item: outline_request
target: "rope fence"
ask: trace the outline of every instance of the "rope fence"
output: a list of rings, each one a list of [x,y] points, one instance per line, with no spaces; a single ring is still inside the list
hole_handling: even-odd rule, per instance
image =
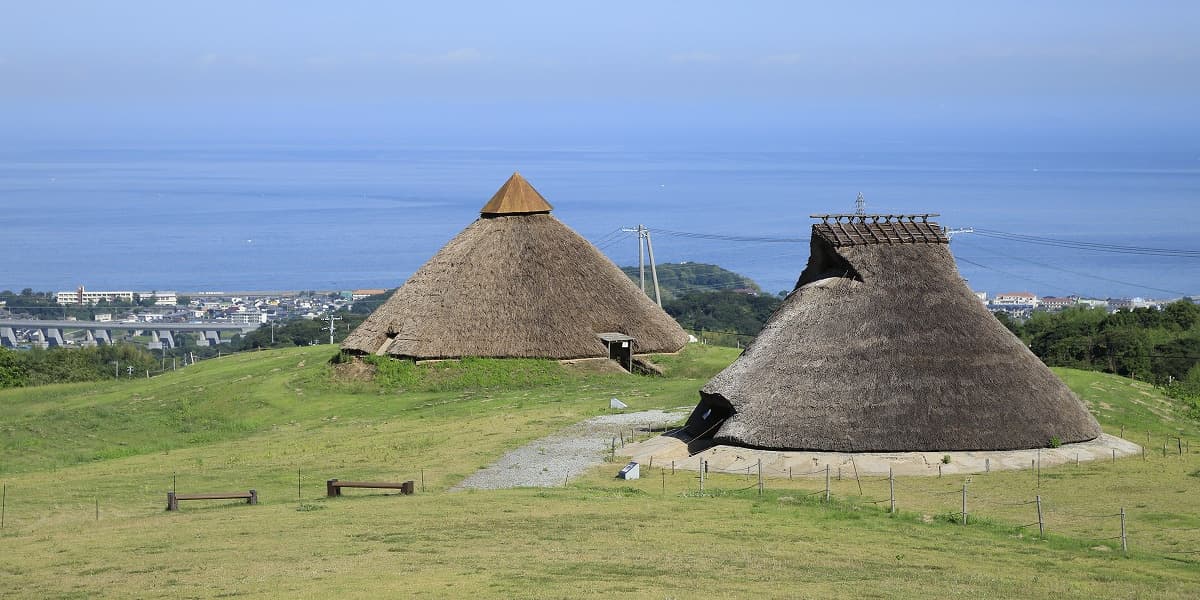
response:
[[[991,499],[971,491],[969,477],[956,489],[943,490],[913,489],[906,486],[898,491],[894,475],[883,476],[853,477],[861,487],[863,482],[871,484],[888,483],[887,498],[872,497],[867,494],[834,496],[831,486],[833,469],[831,465],[812,470],[797,471],[793,468],[766,467],[759,462],[746,465],[717,467],[701,459],[698,470],[691,477],[700,481],[699,494],[687,494],[691,496],[703,496],[744,493],[757,487],[759,496],[765,493],[766,485],[763,475],[769,473],[787,477],[791,483],[774,491],[795,492],[795,477],[825,475],[825,482],[821,489],[795,494],[799,499],[820,496],[824,505],[836,500],[856,505],[887,506],[882,509],[891,514],[897,513],[897,504],[904,498],[923,498],[926,505],[923,510],[930,513],[929,504],[942,505],[945,511],[932,510],[935,514],[966,526],[981,519],[993,523],[998,510],[1010,522],[1003,524],[1020,531],[1038,527],[1037,536],[1045,538],[1053,523],[1059,523],[1057,532],[1078,538],[1098,542],[1119,542],[1121,552],[1127,555],[1129,550],[1128,513],[1123,506],[1118,511],[1094,513],[1068,509],[1059,502],[1051,502],[1039,494],[1027,500]],[[709,475],[721,475],[745,478],[758,475],[758,483],[746,486],[715,486]],[[1147,527],[1144,531],[1148,535],[1173,532],[1200,532],[1200,527]],[[1013,510],[1020,514],[1025,509],[1030,519],[1011,524]],[[1200,550],[1161,550],[1165,553],[1180,554],[1200,553]],[[1064,523],[1063,519],[1095,523],[1090,525]],[[664,487],[669,469],[663,466]],[[1113,535],[1094,535],[1108,530]]]
[[[720,467],[711,464],[701,455],[693,455],[689,468],[700,467],[689,476],[699,479],[699,494],[685,493],[688,497],[725,494],[742,494],[755,489],[761,497],[770,486],[773,492],[786,491],[800,498],[820,497],[821,504],[838,503],[875,506],[889,514],[896,514],[902,505],[911,515],[914,510],[932,514],[935,519],[957,521],[964,526],[982,522],[1025,530],[1037,526],[1039,536],[1044,538],[1048,531],[1081,539],[1102,542],[1120,541],[1122,552],[1127,554],[1129,545],[1129,513],[1122,506],[1116,512],[1080,510],[1058,498],[1048,499],[1039,493],[1031,499],[990,498],[972,489],[970,476],[960,483],[931,477],[897,479],[893,473],[883,476],[860,476],[852,459],[838,467],[828,464],[808,470],[766,465],[761,460],[749,461],[743,458]],[[19,481],[16,489],[12,481],[0,482],[0,529],[12,529],[14,515],[17,522],[30,522],[30,500],[38,497],[38,504],[53,506],[52,512],[79,514],[86,509],[88,519],[101,520],[102,504],[111,506],[130,498],[111,500],[108,490],[100,489],[64,504],[47,490],[20,489]],[[1159,544],[1159,552],[1184,555],[1200,553],[1200,549],[1167,549],[1175,545],[1200,543],[1198,536],[1186,535],[1200,531],[1200,526],[1191,526],[1189,515],[1182,515],[1173,527],[1154,527],[1154,508],[1143,510],[1144,521],[1138,533]],[[660,461],[656,466],[652,458],[642,474],[649,475],[648,469],[658,466],[665,495],[668,475],[676,476],[676,461]],[[302,474],[298,469],[290,472],[291,502],[304,506],[301,482]],[[650,432],[634,429],[618,431],[612,443],[631,442]],[[426,469],[414,469],[407,478],[418,481],[417,489],[426,492]],[[709,480],[710,475],[757,480],[749,485],[729,485],[730,479]],[[275,488],[284,479],[259,470],[255,475],[258,479],[267,478]],[[840,482],[841,489],[857,484],[859,493],[833,493],[834,481]],[[206,485],[215,483],[211,472],[204,472]],[[919,509],[905,503],[918,498]],[[138,491],[138,498],[159,495],[157,491],[149,495]],[[175,492],[176,484],[172,475],[169,490]],[[920,480],[924,488],[913,485]],[[331,464],[333,472],[340,469]],[[813,491],[812,484],[821,486]]]

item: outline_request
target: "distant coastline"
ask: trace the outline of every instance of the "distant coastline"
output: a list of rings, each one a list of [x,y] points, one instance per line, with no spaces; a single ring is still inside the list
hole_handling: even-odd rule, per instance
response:
[[[1200,187],[1200,162],[1193,153],[893,152],[669,152],[605,150],[535,150],[323,147],[319,148],[176,146],[112,149],[101,152],[58,150],[4,151],[0,169],[0,190],[5,202],[5,245],[18,250],[5,257],[1,288],[70,289],[82,283],[97,288],[200,290],[339,290],[397,286],[475,217],[496,179],[518,168],[534,177],[562,221],[596,244],[618,264],[636,263],[637,240],[610,235],[640,223],[653,230],[807,239],[811,214],[852,209],[856,194],[864,193],[869,211],[941,212],[940,223],[1115,244],[1200,248],[1200,216],[1187,211]],[[966,235],[951,244],[961,272],[975,289],[999,292],[1029,289],[1048,296],[1163,297],[1149,287],[1188,292],[1200,289],[1200,269],[1194,260],[1133,255],[1106,255],[1064,248],[1032,247]],[[769,244],[655,235],[655,251],[660,262],[710,262],[749,276],[770,293],[790,290],[808,258],[808,243]],[[1029,264],[1031,258],[1061,271]]]

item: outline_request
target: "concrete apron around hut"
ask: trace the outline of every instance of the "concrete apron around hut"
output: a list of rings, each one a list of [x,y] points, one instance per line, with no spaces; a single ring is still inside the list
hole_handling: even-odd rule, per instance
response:
[[[687,443],[677,437],[659,436],[617,449],[617,454],[649,466],[689,470],[698,471],[701,461],[707,461],[710,472],[731,473],[749,472],[754,475],[761,458],[765,477],[789,477],[789,470],[793,477],[824,477],[826,464],[835,472],[840,468],[844,476],[887,476],[890,467],[896,475],[918,475],[930,476],[981,473],[989,471],[1028,469],[1036,467],[1039,460],[1042,467],[1118,458],[1139,455],[1142,449],[1139,445],[1115,436],[1104,434],[1093,440],[1051,448],[997,451],[947,451],[862,453],[763,450],[717,444],[690,456]],[[950,462],[942,462],[947,455]]]

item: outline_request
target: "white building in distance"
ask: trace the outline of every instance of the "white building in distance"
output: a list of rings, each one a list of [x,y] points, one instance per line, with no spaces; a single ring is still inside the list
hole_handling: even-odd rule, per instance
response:
[[[252,311],[243,311],[230,313],[229,317],[232,324],[257,325],[262,324],[267,322],[267,315],[259,311],[256,310]]]
[[[1037,295],[1029,292],[1012,292],[997,294],[993,299],[991,304],[997,306],[1021,306],[1035,308],[1039,305],[1039,300]]]
[[[145,292],[123,291],[94,291],[86,290],[84,286],[80,286],[77,290],[56,292],[56,300],[59,305],[77,305],[81,306],[95,304],[103,300],[111,302],[116,301],[133,302],[135,294],[141,298],[155,297],[155,305],[162,306],[174,306],[177,302],[177,294],[173,291],[155,291]]]

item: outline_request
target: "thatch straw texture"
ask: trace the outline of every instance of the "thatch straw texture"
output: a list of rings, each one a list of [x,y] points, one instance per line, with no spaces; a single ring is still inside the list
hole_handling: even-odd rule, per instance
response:
[[[533,357],[563,359],[609,356],[597,333],[618,332],[635,337],[635,353],[676,352],[688,341],[686,332],[632,283],[627,276],[589,242],[548,213],[481,217],[450,241],[344,341],[343,350],[422,359],[466,357]]]
[[[1081,401],[980,303],[959,275],[947,245],[943,242],[841,245],[814,229],[810,259],[795,288],[742,357],[703,386],[700,403],[687,423],[690,434],[714,437],[716,442],[765,448],[840,451],[1000,450],[1044,447],[1055,437],[1063,443],[1091,440],[1100,434],[1100,427]]]

